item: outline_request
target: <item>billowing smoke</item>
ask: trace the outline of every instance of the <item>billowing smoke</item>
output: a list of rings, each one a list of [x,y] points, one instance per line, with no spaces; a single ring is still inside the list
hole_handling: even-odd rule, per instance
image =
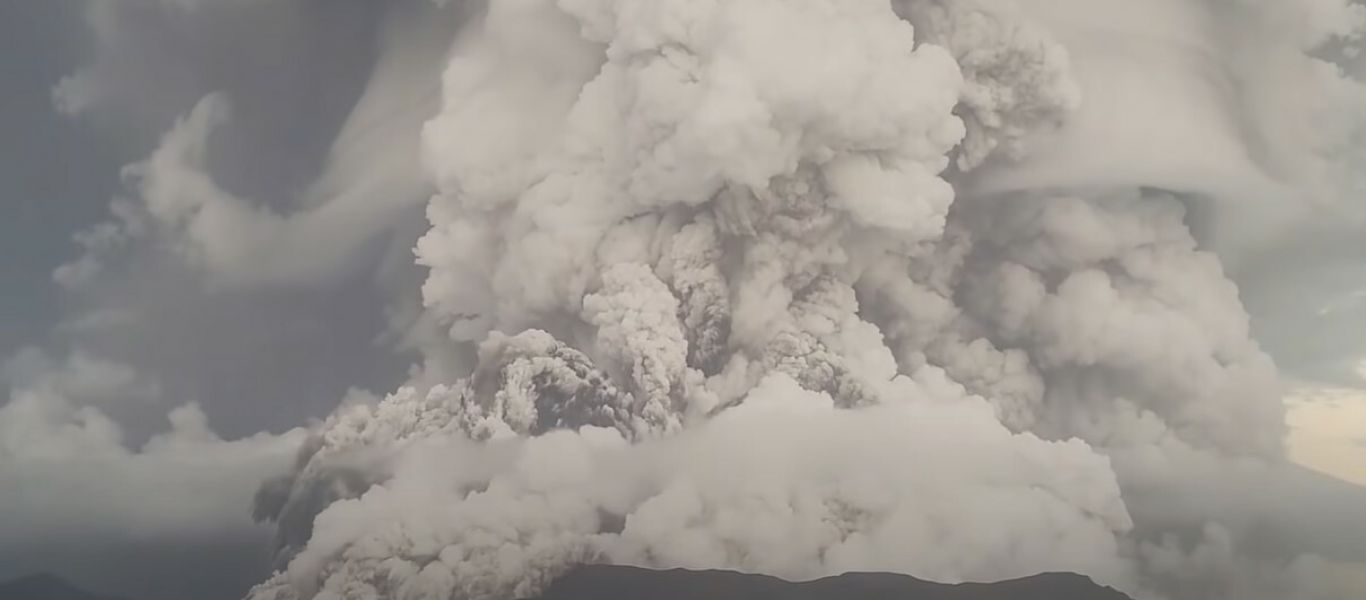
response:
[[[1187,469],[1213,480],[1235,466],[1281,481],[1284,420],[1275,366],[1250,337],[1248,317],[1219,260],[1191,231],[1200,196],[1227,203],[1271,201],[1220,196],[1250,182],[1326,193],[1329,155],[1307,129],[1284,134],[1265,112],[1297,110],[1256,92],[1240,106],[1234,91],[1269,85],[1233,51],[1268,47],[1271,58],[1322,71],[1333,67],[1305,53],[1356,32],[1360,10],[1329,1],[1294,7],[1166,2],[1139,10],[1115,43],[1146,44],[1142,34],[1200,41],[1200,49],[1176,49],[1154,96],[1183,110],[1141,137],[1131,135],[1144,116],[1088,111],[1085,75],[1099,60],[1068,48],[1100,10],[1047,1],[650,1],[491,1],[454,45],[443,74],[443,106],[423,128],[423,160],[438,191],[426,209],[431,228],[417,244],[425,307],[453,340],[471,349],[467,377],[403,388],[377,404],[344,407],[316,431],[293,475],[267,484],[258,496],[259,516],[279,521],[282,570],[250,598],[491,598],[525,595],[577,563],[733,568],[803,579],[851,570],[894,570],[942,580],[995,579],[1044,570],[1078,570],[1144,598],[1312,598],[1335,594],[1314,555],[1262,548],[1274,510],[1247,516],[1202,506],[1172,511],[1147,497],[1192,494]],[[1211,155],[1179,164],[1194,149],[1123,148],[1174,141],[1180,119],[1218,118],[1195,132]],[[1237,22],[1301,16],[1270,41],[1228,30],[1220,15]],[[1337,77],[1317,100],[1361,92],[1356,83]],[[1341,131],[1349,116],[1315,113]]]
[[[1366,89],[1351,73],[1366,11],[1347,0],[557,0],[397,3],[373,35],[379,56],[311,184],[280,206],[231,190],[212,174],[216,132],[232,132],[238,98],[205,90],[129,178],[137,198],[119,204],[119,221],[83,237],[90,252],[57,273],[72,287],[104,273],[110,247],[149,238],[217,290],[324,285],[366,271],[385,286],[393,328],[423,355],[402,386],[381,400],[357,393],[310,432],[291,471],[260,486],[254,516],[275,524],[279,571],[251,591],[249,600],[488,599],[526,596],[579,563],[737,569],[799,579],[879,569],[945,581],[993,580],[1046,571],[1078,571],[1144,600],[1337,600],[1347,594],[1331,575],[1337,563],[1366,562],[1362,490],[1310,475],[1286,462],[1281,375],[1255,338],[1231,271],[1312,214],[1359,218]],[[63,108],[117,103],[129,90],[98,83],[99,65],[59,88]],[[414,239],[422,308],[402,303],[417,292],[411,277],[385,276]],[[216,10],[269,11],[185,0],[155,9],[205,16]],[[411,209],[427,197],[425,234],[406,236]],[[199,429],[203,413],[183,408],[175,431]]]

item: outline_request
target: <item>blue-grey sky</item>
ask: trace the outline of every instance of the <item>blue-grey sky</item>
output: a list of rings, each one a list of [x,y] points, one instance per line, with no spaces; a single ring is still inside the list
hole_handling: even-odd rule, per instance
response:
[[[0,46],[0,75],[5,83],[0,88],[0,131],[4,131],[0,178],[5,218],[0,221],[0,278],[4,283],[0,305],[0,353],[11,356],[22,346],[44,340],[61,314],[62,299],[51,279],[52,271],[74,253],[70,234],[105,218],[109,199],[118,188],[118,167],[136,157],[130,145],[56,113],[51,97],[54,86],[86,61],[92,49],[80,13],[83,3],[71,0],[45,2],[6,2],[0,5]]]

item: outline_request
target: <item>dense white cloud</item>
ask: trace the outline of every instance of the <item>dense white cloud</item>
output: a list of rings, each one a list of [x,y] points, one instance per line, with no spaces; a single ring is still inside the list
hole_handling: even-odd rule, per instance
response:
[[[1028,157],[1013,166],[991,170],[973,184],[982,191],[1073,185],[1147,185],[1200,195],[1237,206],[1215,209],[1207,215],[1206,243],[1217,243],[1226,259],[1239,263],[1240,256],[1277,238],[1295,221],[1324,218],[1323,210],[1360,215],[1362,143],[1366,86],[1323,56],[1322,46],[1358,36],[1366,17],[1366,7],[1343,0],[1308,0],[1291,2],[1163,0],[1138,4],[1120,1],[1034,0],[1018,4],[1067,48],[1084,100],[1059,131],[1045,132]]]
[[[1354,560],[1359,545],[1336,542],[1324,523],[1351,515],[1326,501],[1335,485],[1284,466],[1284,418],[1275,366],[1250,337],[1249,319],[1217,256],[1200,245],[1183,194],[1197,192],[1256,206],[1294,199],[1317,174],[1279,167],[1333,156],[1301,138],[1264,157],[1255,135],[1308,108],[1250,104],[1228,120],[1223,89],[1205,70],[1239,81],[1242,40],[1196,17],[1217,9],[1192,3],[1132,7],[1119,42],[1136,43],[1135,52],[1110,52],[1165,81],[1121,102],[1106,95],[1131,93],[1093,43],[1096,12],[1055,3],[939,3],[813,2],[684,3],[498,2],[458,46],[444,77],[444,110],[424,129],[426,161],[438,185],[417,257],[431,269],[423,297],[457,342],[482,343],[474,374],[452,386],[403,390],[373,408],[349,408],[322,427],[319,449],[273,498],[290,567],[253,594],[259,598],[401,595],[479,597],[530,590],[573,562],[606,560],[668,565],[732,567],[805,578],[843,569],[896,569],[942,578],[997,577],[1041,567],[1022,555],[992,553],[1017,528],[1089,548],[1043,551],[1144,598],[1332,597],[1341,591],[1317,581],[1316,551]],[[766,405],[798,411],[808,393],[839,408],[820,419],[838,439],[820,456],[834,457],[880,431],[872,422],[840,432],[838,423],[880,419],[889,407],[956,407],[973,426],[998,431],[1023,455],[1035,434],[1066,442],[1078,455],[1012,467],[1033,478],[1090,455],[1125,491],[1118,513],[1094,508],[1108,493],[1102,477],[1056,492],[1052,535],[1027,511],[1034,483],[1002,483],[999,496],[974,492],[971,481],[936,483],[996,516],[988,525],[971,513],[942,513],[889,478],[934,472],[939,462],[846,460],[849,476],[880,477],[879,506],[810,489],[822,459],[791,462],[783,430],[756,418],[714,476],[790,474],[773,492],[786,501],[742,501],[751,521],[783,523],[765,531],[735,530],[730,507],[684,473],[685,492],[650,482],[674,476],[667,458],[731,446],[710,436]],[[534,482],[555,460],[484,464],[423,500],[404,492],[417,481],[436,477],[422,456],[533,451],[540,444],[591,444],[600,435],[631,459],[583,455],[567,481]],[[857,549],[904,519],[977,534],[929,552]],[[1255,485],[1291,485],[1329,511],[1321,522],[1299,519],[1294,499],[1200,504],[1211,489],[1247,489]],[[910,452],[986,477],[952,437],[922,436]],[[1313,22],[1270,41],[1268,51],[1294,65],[1308,64]],[[362,485],[334,488],[330,508],[311,491],[357,477],[335,473],[336,456],[369,456]],[[855,516],[834,547],[800,554],[836,518],[825,512],[833,502]],[[1169,107],[1170,118],[1151,127],[1135,111],[1146,98]],[[1250,5],[1229,8],[1239,20],[1282,18]],[[612,499],[613,487],[645,485],[645,500]],[[760,540],[798,553],[768,564]],[[940,178],[955,156],[962,197]],[[1108,524],[1097,529],[1057,515],[1079,511]],[[1126,140],[1179,148],[1177,152],[1108,146]],[[473,522],[507,533],[464,539]],[[1065,173],[1050,170],[1075,159],[1101,162]],[[1158,49],[1144,35],[1198,44]],[[633,542],[632,523],[650,523],[646,540]],[[996,556],[988,573],[973,566],[980,556]],[[1229,197],[1262,186],[1276,193]]]
[[[1010,432],[992,420],[990,407],[979,400],[892,404],[859,411],[838,410],[829,396],[803,390],[788,376],[776,375],[755,388],[744,405],[675,436],[632,445],[614,430],[591,428],[479,445],[460,438],[426,439],[392,465],[393,478],[358,499],[339,502],[318,517],[314,538],[278,577],[253,593],[258,598],[351,597],[421,597],[495,598],[528,593],[575,562],[605,560],[636,565],[733,568],[804,578],[859,569],[904,571],[941,580],[996,579],[1048,570],[1081,568],[1112,583],[1128,577],[1117,538],[1130,524],[1107,460],[1080,442],[1052,443]],[[958,448],[953,461],[925,460],[949,447]]]

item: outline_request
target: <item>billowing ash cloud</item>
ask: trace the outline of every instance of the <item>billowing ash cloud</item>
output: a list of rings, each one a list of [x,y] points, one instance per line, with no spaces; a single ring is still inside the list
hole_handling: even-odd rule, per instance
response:
[[[1256,341],[1232,271],[1255,272],[1257,255],[1328,214],[1355,222],[1366,88],[1352,76],[1366,11],[1347,0],[1103,0],[490,0],[483,2],[394,3],[384,10],[345,5],[372,17],[373,60],[314,152],[306,183],[252,193],[253,154],[274,122],[262,87],[207,69],[142,106],[120,76],[132,51],[116,51],[58,88],[62,109],[98,116],[103,109],[165,130],[147,159],[126,171],[132,198],[116,203],[116,220],[80,236],[86,252],[55,275],[73,290],[104,289],[122,264],[137,281],[193,280],[205,298],[245,297],[265,307],[283,292],[304,306],[366,286],[398,347],[422,354],[403,385],[381,400],[356,391],[300,444],[293,468],[255,492],[255,518],[275,524],[278,572],[249,592],[249,600],[484,599],[526,596],[578,563],[737,569],[802,579],[854,570],[890,570],[943,581],[990,580],[1056,570],[1081,572],[1145,600],[1337,600],[1348,592],[1329,575],[1338,563],[1366,563],[1366,491],[1291,467],[1285,457],[1281,374]],[[70,398],[79,386],[33,376],[15,390],[60,390],[62,400],[42,403],[27,391],[0,410],[0,451],[31,459],[44,446],[20,437],[37,414],[77,439],[121,449],[102,411]],[[195,457],[265,448],[243,473],[281,473],[279,446],[302,433],[225,442],[209,432],[202,411],[172,412],[173,430],[138,453],[109,449],[139,469],[158,464],[165,446]],[[284,10],[256,0],[233,4],[186,0],[93,11],[104,44],[139,48],[136,10],[207,20],[227,14],[249,21]],[[142,381],[77,351],[69,368]],[[303,23],[318,5],[285,3]],[[279,37],[286,50],[310,38]]]
[[[1061,2],[634,1],[492,2],[452,49],[443,77],[443,107],[423,128],[424,162],[436,187],[416,259],[430,270],[422,295],[433,318],[472,353],[467,377],[407,386],[377,404],[344,407],[316,431],[293,475],[267,484],[258,497],[259,515],[280,523],[281,571],[250,598],[492,598],[528,593],[578,562],[733,568],[804,578],[851,570],[896,570],[943,580],[992,579],[1051,569],[1079,570],[1145,598],[1333,598],[1319,552],[1359,561],[1364,548],[1305,534],[1316,528],[1275,503],[1212,507],[1202,489],[1294,480],[1315,499],[1329,487],[1284,465],[1282,409],[1276,367],[1250,336],[1248,317],[1219,259],[1192,234],[1193,194],[1258,205],[1329,200],[1330,139],[1357,121],[1327,110],[1360,88],[1305,52],[1356,29],[1322,29],[1361,12],[1329,1],[1277,8],[1169,2],[1136,9],[1113,39],[1161,82],[1144,91],[1174,115],[1120,114],[1144,99],[1106,101],[1139,74],[1104,70],[1096,8]],[[1299,85],[1322,94],[1286,107],[1269,91],[1279,75],[1262,75],[1245,62],[1254,42],[1268,59],[1313,70],[1334,86]],[[1221,16],[1243,25],[1292,19],[1269,40],[1228,29]],[[1170,63],[1144,54],[1153,34],[1198,45],[1166,49]],[[1265,184],[1276,189],[1243,200],[1227,194]],[[1301,118],[1313,103],[1323,134]],[[1180,147],[1182,134],[1204,146]]]

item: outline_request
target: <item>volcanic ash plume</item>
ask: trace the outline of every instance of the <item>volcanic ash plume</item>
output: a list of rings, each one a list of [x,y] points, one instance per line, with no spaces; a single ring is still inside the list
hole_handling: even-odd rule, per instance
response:
[[[315,431],[292,475],[261,488],[257,516],[279,522],[282,570],[251,592],[253,600],[523,597],[581,562],[731,568],[802,579],[853,570],[891,570],[945,581],[998,579],[1049,570],[1079,571],[1143,597],[1216,599],[1247,591],[1233,533],[1213,526],[1191,538],[1168,534],[1166,521],[1134,522],[1126,497],[1146,466],[1178,454],[1221,460],[1279,461],[1282,423],[1274,366],[1249,337],[1248,318],[1215,255],[1202,251],[1187,225],[1186,204],[1173,194],[1141,188],[1052,189],[957,199],[948,178],[1029,154],[1031,135],[1049,132],[1083,101],[1063,46],[1007,1],[767,0],[495,0],[458,36],[443,75],[443,107],[423,128],[424,162],[437,189],[416,258],[431,271],[422,291],[427,309],[468,361],[463,379],[443,381],[426,372],[376,405],[346,405]],[[1218,554],[1220,572],[1197,589],[1183,584],[1206,574],[1173,573],[1182,552]],[[1258,576],[1281,583],[1309,567],[1257,562]]]

